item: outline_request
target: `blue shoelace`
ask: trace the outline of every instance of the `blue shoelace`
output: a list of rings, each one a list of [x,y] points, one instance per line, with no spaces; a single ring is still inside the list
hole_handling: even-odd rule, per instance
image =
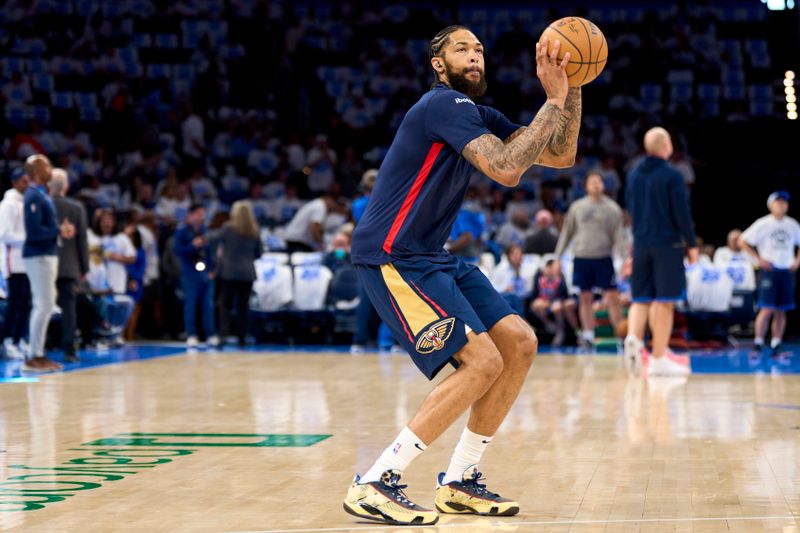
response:
[[[400,477],[396,475],[392,475],[388,483],[383,481],[380,482],[387,490],[387,492],[397,501],[412,508],[416,505],[408,499],[403,490],[409,485],[400,485],[399,482]]]
[[[461,483],[470,487],[477,495],[490,497],[495,498],[499,497],[499,495],[491,492],[487,489],[485,484],[479,483],[479,480],[486,480],[481,472],[475,471],[471,479],[465,480]]]

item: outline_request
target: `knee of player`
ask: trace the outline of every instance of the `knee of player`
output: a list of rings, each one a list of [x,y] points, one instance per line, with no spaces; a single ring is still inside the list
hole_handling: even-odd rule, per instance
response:
[[[538,351],[538,337],[532,329],[528,327],[521,331],[517,337],[516,343],[517,349],[517,357],[527,364],[531,364],[533,361]]]
[[[506,362],[522,363],[528,366],[532,363],[537,353],[538,347],[538,339],[532,328],[520,320],[514,329],[513,334],[512,353],[504,354]]]
[[[504,362],[502,356],[492,341],[486,335],[486,339],[481,338],[475,347],[477,356],[473,358],[470,365],[480,377],[480,378],[490,382],[494,382],[502,372],[504,368]]]

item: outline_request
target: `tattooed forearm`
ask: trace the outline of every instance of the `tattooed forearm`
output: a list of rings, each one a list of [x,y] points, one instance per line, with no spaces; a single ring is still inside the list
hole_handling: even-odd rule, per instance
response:
[[[504,142],[493,135],[487,134],[481,136],[468,143],[462,153],[466,159],[488,176],[504,184],[516,184],[520,175],[538,160],[556,132],[561,114],[561,109],[555,104],[547,102],[542,107],[530,125],[519,129]]]
[[[570,88],[566,99],[563,111],[560,117],[558,126],[548,146],[549,152],[554,156],[559,157],[576,151],[577,147],[577,143],[581,120],[582,108],[581,89],[578,87]]]

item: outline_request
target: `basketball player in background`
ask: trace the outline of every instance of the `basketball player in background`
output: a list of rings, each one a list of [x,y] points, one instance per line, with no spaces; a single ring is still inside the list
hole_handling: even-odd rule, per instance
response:
[[[594,289],[601,289],[608,305],[609,316],[612,326],[616,326],[622,317],[613,259],[614,250],[622,257],[626,257],[624,227],[622,211],[615,201],[604,194],[603,176],[596,172],[591,172],[583,179],[587,196],[574,202],[570,207],[555,252],[559,259],[572,243],[574,260],[573,265],[573,284],[580,289],[580,300],[579,311],[582,331],[580,341],[583,348],[593,347],[595,322],[594,311]]]
[[[628,317],[629,331],[624,344],[624,361],[627,369],[634,375],[640,374],[645,327],[649,324],[653,340],[652,356],[648,369],[648,376],[682,376],[690,373],[690,369],[668,357],[668,343],[672,329],[675,302],[681,299],[686,286],[684,258],[687,246],[690,264],[697,262],[699,251],[697,247],[691,212],[684,177],[668,162],[672,152],[671,138],[665,129],[658,127],[647,131],[644,137],[646,157],[632,169],[628,176],[626,197],[633,228],[632,303]]]
[[[537,350],[537,339],[532,329],[495,290],[479,269],[446,252],[443,247],[463,202],[471,173],[476,169],[503,186],[516,186],[522,174],[533,164],[562,168],[574,164],[581,116],[581,89],[569,88],[565,69],[570,54],[558,63],[559,41],[548,56],[546,40],[536,46],[537,75],[548,97],[529,126],[515,125],[495,109],[474,104],[472,98],[485,94],[484,46],[465,26],[451,26],[438,33],[430,43],[429,57],[436,78],[432,88],[406,114],[379,172],[370,200],[353,236],[352,260],[374,306],[418,367],[430,380],[450,362],[458,369],[434,388],[412,419],[363,476],[356,476],[343,504],[346,511],[358,517],[393,524],[435,524],[438,513],[421,507],[407,499],[398,480],[405,468],[469,408],[469,420],[445,472],[439,474],[435,502],[439,512],[510,516],[518,512],[519,504],[489,491],[481,481],[478,462],[520,391]]]
[[[765,336],[771,320],[771,345],[773,357],[781,354],[781,344],[787,321],[786,312],[795,308],[794,293],[794,274],[800,267],[800,225],[794,218],[787,216],[790,197],[787,191],[776,191],[768,197],[767,204],[770,214],[755,221],[738,239],[739,244],[743,250],[757,261],[760,269],[759,276],[759,312],[756,318],[754,350],[759,353],[763,350]]]

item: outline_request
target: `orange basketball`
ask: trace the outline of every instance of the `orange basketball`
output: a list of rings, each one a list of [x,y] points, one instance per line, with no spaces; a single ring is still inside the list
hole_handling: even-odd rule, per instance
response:
[[[592,81],[601,73],[606,64],[608,55],[608,49],[605,37],[598,27],[590,21],[579,17],[565,17],[550,24],[543,32],[540,41],[544,37],[548,37],[548,54],[552,49],[555,41],[559,40],[561,44],[558,59],[562,60],[566,52],[570,52],[570,60],[566,68],[570,87],[579,87]]]

